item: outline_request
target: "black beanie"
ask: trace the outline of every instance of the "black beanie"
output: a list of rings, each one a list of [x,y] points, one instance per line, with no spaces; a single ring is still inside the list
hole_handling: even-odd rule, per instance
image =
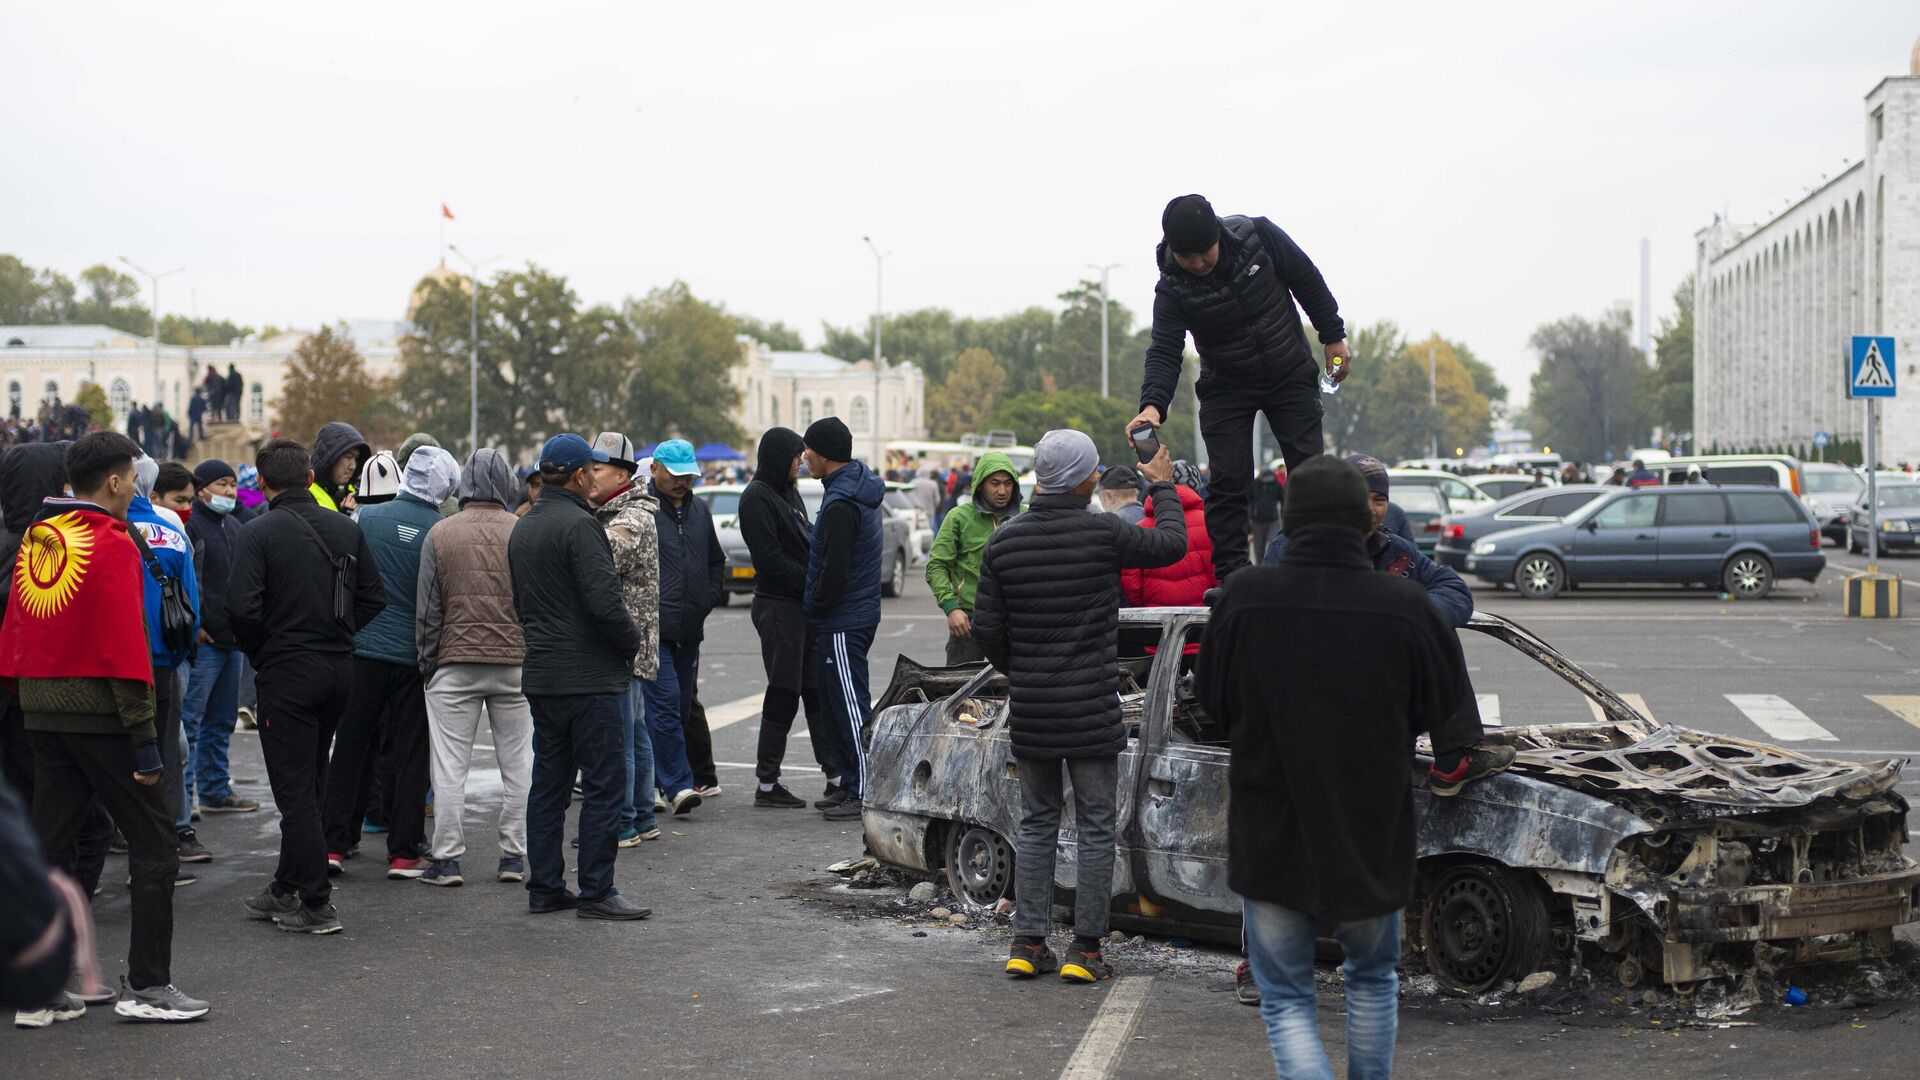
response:
[[[207,459],[199,464],[194,470],[193,474],[196,491],[224,478],[237,478],[235,470],[226,462],[218,459]]]
[[[1363,535],[1370,530],[1373,521],[1366,479],[1355,466],[1326,455],[1312,457],[1290,473],[1285,490],[1283,529],[1289,536],[1301,529],[1317,525],[1330,525],[1353,529]]]
[[[804,436],[804,445],[826,460],[836,462],[848,462],[853,460],[852,437],[849,428],[836,416],[828,416],[814,422],[807,430]]]
[[[1220,229],[1218,218],[1207,199],[1197,194],[1191,194],[1172,199],[1163,213],[1162,224],[1164,239],[1171,251],[1179,255],[1189,255],[1205,252],[1218,240]]]

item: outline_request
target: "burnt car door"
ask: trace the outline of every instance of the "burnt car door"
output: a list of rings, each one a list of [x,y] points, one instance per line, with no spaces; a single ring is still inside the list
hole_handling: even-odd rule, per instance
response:
[[[1123,853],[1140,888],[1129,906],[1116,909],[1151,917],[1187,932],[1212,937],[1239,924],[1240,903],[1228,887],[1228,751],[1225,733],[1204,714],[1192,692],[1192,666],[1206,622],[1204,612],[1175,616],[1152,675],[1134,820],[1123,832]]]

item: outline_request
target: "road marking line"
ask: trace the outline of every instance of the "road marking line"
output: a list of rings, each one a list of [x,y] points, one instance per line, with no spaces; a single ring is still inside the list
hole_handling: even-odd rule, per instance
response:
[[[1488,693],[1478,693],[1476,697],[1483,727],[1502,727],[1499,695]]]
[[[1141,1015],[1153,976],[1115,978],[1112,988],[1060,1076],[1060,1080],[1106,1080],[1114,1074]]]
[[[1865,695],[1867,699],[1884,708],[1916,727],[1920,727],[1920,695]]]
[[[1648,720],[1653,721],[1653,716],[1643,696],[1639,694],[1629,693],[1616,693],[1618,697]],[[1596,722],[1606,723],[1610,720],[1604,713],[1598,702],[1588,697],[1587,704]]]
[[[1838,741],[1836,737],[1782,697],[1762,694],[1726,694],[1725,698],[1772,738],[1781,741]]]
[[[818,774],[820,770],[816,767],[782,763],[781,768],[782,773],[791,772],[798,772]],[[753,763],[723,762],[715,762],[716,768],[739,769],[756,769],[757,765]]]
[[[708,731],[724,728],[756,715],[761,711],[764,695],[756,694],[706,709]]]

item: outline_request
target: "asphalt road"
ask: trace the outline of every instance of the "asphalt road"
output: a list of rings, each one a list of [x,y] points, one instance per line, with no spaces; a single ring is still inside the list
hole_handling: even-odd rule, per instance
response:
[[[700,688],[711,713],[725,794],[689,816],[668,821],[666,838],[620,854],[621,890],[657,909],[646,924],[611,925],[526,915],[523,890],[484,879],[496,855],[484,815],[500,796],[484,753],[469,810],[469,885],[453,890],[381,879],[377,838],[337,884],[344,934],[319,939],[282,934],[242,916],[240,902],[263,886],[278,840],[274,814],[208,816],[200,835],[218,857],[176,895],[175,981],[216,1005],[208,1020],[176,1027],[137,1027],[101,1011],[47,1030],[0,1033],[0,1077],[482,1076],[997,1077],[1272,1076],[1258,1013],[1231,1001],[1231,954],[1149,940],[1114,950],[1123,979],[1096,988],[1008,983],[998,971],[1007,936],[1003,926],[946,927],[882,914],[894,893],[850,893],[824,867],[863,851],[858,826],[750,806],[759,676],[757,645],[742,603],[712,616]],[[1920,750],[1920,620],[1862,622],[1841,617],[1837,571],[1815,585],[1787,584],[1769,601],[1736,604],[1681,590],[1591,590],[1540,604],[1490,589],[1476,590],[1482,606],[1525,623],[1663,720],[1846,757]],[[1911,1077],[1920,1047],[1920,1005],[1818,1016],[1794,1024],[1768,1013],[1755,1028],[1668,1031],[1644,1018],[1575,1020],[1521,1010],[1486,1020],[1409,996],[1399,1046],[1402,1075],[1477,1078],[1557,1075]],[[1584,718],[1586,707],[1556,680],[1514,662],[1505,646],[1468,637],[1477,691],[1495,696],[1505,725]],[[873,657],[877,693],[898,654],[937,658],[945,624],[916,578],[906,597],[888,603]],[[122,860],[114,858],[96,906],[107,972],[123,971],[128,914]],[[234,750],[243,793],[267,799],[256,741],[242,734]],[[821,786],[803,741],[790,747],[789,783],[809,797]],[[1343,1016],[1338,1001],[1322,997],[1322,1030],[1337,1049]],[[1793,712],[1752,706],[1752,694],[1781,698]],[[1829,736],[1784,742],[1754,717],[1788,732]]]

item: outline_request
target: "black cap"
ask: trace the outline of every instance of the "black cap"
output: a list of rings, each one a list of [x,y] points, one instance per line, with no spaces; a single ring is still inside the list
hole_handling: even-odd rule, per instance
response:
[[[1100,490],[1137,490],[1139,486],[1139,476],[1133,468],[1125,465],[1113,465],[1104,470],[1097,485]]]
[[[1166,206],[1162,220],[1163,236],[1170,250],[1178,255],[1190,255],[1205,252],[1218,241],[1220,229],[1219,220],[1207,199],[1197,194],[1189,194],[1174,199]]]
[[[1363,534],[1369,531],[1373,521],[1366,478],[1356,466],[1326,455],[1312,457],[1290,473],[1284,494],[1283,529],[1288,534],[1313,525],[1331,525],[1353,529]]]
[[[838,417],[828,416],[814,422],[807,430],[804,436],[804,445],[828,461],[839,462],[850,462],[853,458],[851,431]]]

